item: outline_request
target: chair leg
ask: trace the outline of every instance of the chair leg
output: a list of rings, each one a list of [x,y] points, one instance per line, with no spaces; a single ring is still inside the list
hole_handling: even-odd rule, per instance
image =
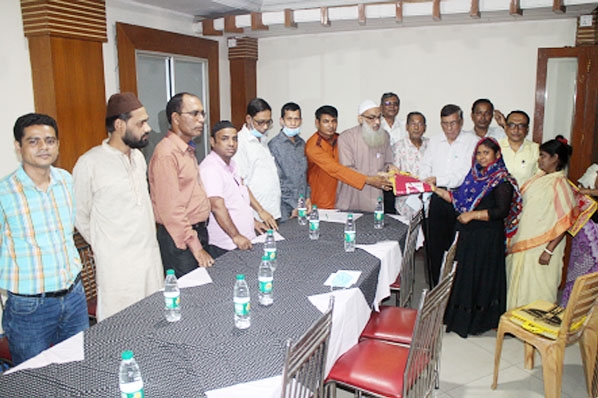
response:
[[[589,397],[590,396],[594,396],[592,390],[592,381],[594,377],[594,373],[597,371],[596,367],[598,364],[598,316],[593,316],[597,322],[589,322],[586,327],[579,341],[580,348]]]
[[[498,375],[501,355],[504,336],[503,324],[499,321],[499,326],[497,332],[496,340],[495,357],[494,365],[493,380],[491,387],[493,390],[497,388]]]
[[[555,344],[546,349],[546,351],[542,352],[542,362],[544,385],[544,393],[546,398],[561,398],[562,379],[564,356],[564,351],[565,347]]]
[[[524,368],[528,370],[532,370],[534,367],[534,363],[535,347],[530,344],[526,342],[524,342]]]

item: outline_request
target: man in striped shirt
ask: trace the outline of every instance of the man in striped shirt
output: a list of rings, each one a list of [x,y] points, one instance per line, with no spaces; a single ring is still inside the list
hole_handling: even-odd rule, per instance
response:
[[[38,354],[47,348],[64,340],[88,328],[87,305],[84,290],[80,280],[81,262],[73,240],[75,213],[71,175],[64,170],[52,167],[52,163],[57,159],[59,146],[57,125],[54,119],[46,115],[31,113],[18,118],[14,127],[15,148],[23,164],[18,169],[0,181],[0,289],[5,289],[8,293],[2,324],[9,341],[9,347],[14,364],[18,364]]]

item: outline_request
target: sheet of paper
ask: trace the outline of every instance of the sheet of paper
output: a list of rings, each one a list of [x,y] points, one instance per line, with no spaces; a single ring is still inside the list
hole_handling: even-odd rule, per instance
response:
[[[258,236],[251,241],[254,244],[261,243],[265,243],[266,238],[267,234],[265,233]],[[278,241],[285,240],[285,239],[279,232],[275,230],[274,229],[273,234],[275,241]]]
[[[206,268],[198,267],[198,268],[188,273],[179,279],[178,282],[179,288],[185,288],[199,286],[213,282]]]
[[[320,218],[320,221],[341,223],[345,225],[348,213],[349,212],[342,212],[335,210],[318,210]],[[353,214],[353,220],[357,220],[364,214],[360,213],[350,213]]]
[[[355,284],[361,275],[361,271],[340,270],[335,273],[332,273],[325,282],[324,285],[333,287],[347,288]]]

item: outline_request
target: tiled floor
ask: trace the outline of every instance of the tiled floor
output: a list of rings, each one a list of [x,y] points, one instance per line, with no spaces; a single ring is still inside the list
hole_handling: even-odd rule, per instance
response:
[[[453,333],[445,333],[443,340],[440,379],[440,389],[436,391],[435,397],[440,398],[539,398],[544,397],[543,379],[541,361],[536,353],[536,366],[532,371],[523,368],[523,344],[516,338],[508,337],[504,340],[497,390],[491,390],[494,362],[495,340],[496,332],[491,331],[481,335],[464,339]],[[566,348],[562,394],[563,398],[574,398],[588,397],[582,365],[579,345],[575,344]],[[423,255],[420,250],[416,256],[416,291],[420,292],[426,286],[425,279]],[[339,391],[338,398],[352,397],[349,393]]]

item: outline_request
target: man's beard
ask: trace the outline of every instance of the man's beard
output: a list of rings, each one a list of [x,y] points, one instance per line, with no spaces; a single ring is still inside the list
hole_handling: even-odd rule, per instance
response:
[[[149,141],[148,142],[148,137],[149,133],[145,133],[138,139],[135,138],[130,130],[127,129],[123,138],[123,142],[127,145],[132,149],[140,149],[148,145]]]
[[[373,148],[382,146],[385,142],[386,134],[385,130],[380,126],[377,131],[372,128],[368,123],[364,121],[365,122],[361,125],[362,129],[362,136],[368,147]]]

